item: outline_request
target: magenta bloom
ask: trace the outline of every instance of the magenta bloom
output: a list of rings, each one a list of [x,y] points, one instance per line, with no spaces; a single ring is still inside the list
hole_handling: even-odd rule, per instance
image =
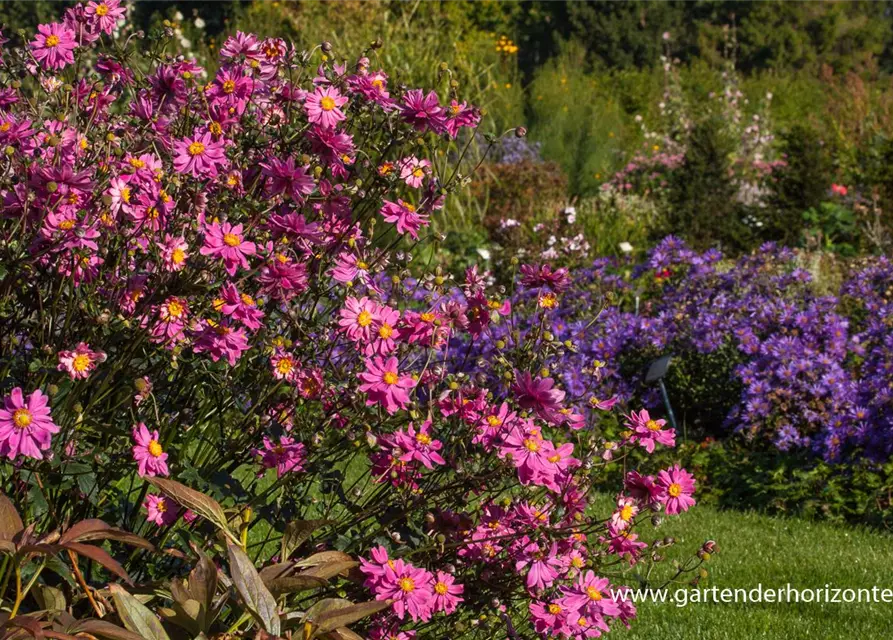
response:
[[[426,159],[419,159],[415,156],[410,156],[403,159],[400,163],[401,172],[400,177],[409,187],[417,188],[421,186],[425,177],[431,173],[431,162]]]
[[[73,52],[77,45],[74,32],[63,24],[57,23],[39,25],[35,38],[30,44],[33,56],[44,68],[52,70],[61,69],[70,64],[74,63],[74,57]]]
[[[666,514],[673,515],[687,510],[697,502],[691,497],[695,490],[695,478],[677,464],[670,469],[659,471],[656,484],[663,490],[660,500],[665,506]]]
[[[308,117],[309,122],[318,124],[323,127],[334,128],[339,122],[344,120],[346,116],[340,108],[348,102],[348,98],[341,95],[337,89],[330,87],[317,87],[314,93],[307,96],[304,107]]]
[[[649,475],[644,476],[636,471],[631,471],[626,476],[624,480],[625,489],[637,500],[645,504],[649,504],[656,503],[663,492],[662,488],[656,485],[654,477]]]
[[[384,574],[373,590],[377,600],[394,599],[392,607],[398,618],[402,620],[408,614],[413,621],[426,621],[430,619],[432,614],[433,598],[432,587],[433,577],[428,571],[415,567],[401,559],[396,559],[393,563],[386,566]]]
[[[433,588],[434,595],[433,606],[434,610],[438,612],[441,611],[448,615],[455,611],[459,603],[464,600],[460,596],[464,591],[463,585],[459,584],[455,584],[455,578],[450,574],[438,570]]]
[[[622,497],[618,499],[616,510],[613,513],[609,523],[609,527],[612,533],[617,533],[627,530],[631,525],[632,521],[639,512],[639,508],[636,504],[635,499],[627,497]]]
[[[239,266],[246,270],[251,267],[246,257],[256,253],[256,245],[252,242],[245,241],[243,235],[243,228],[241,224],[233,225],[227,222],[222,223],[215,222],[205,227],[205,243],[199,253],[206,256],[217,256],[223,258],[226,271],[230,276],[234,276]]]
[[[438,440],[433,439],[430,435],[431,421],[427,420],[420,427],[418,431],[415,430],[413,424],[409,424],[406,431],[397,431],[394,435],[394,442],[404,453],[399,459],[404,462],[417,461],[429,469],[433,469],[433,464],[444,465],[445,461],[438,452],[442,447],[442,443]]]
[[[353,297],[347,297],[345,301],[345,306],[339,312],[340,318],[338,322],[341,329],[352,342],[362,342],[371,343],[373,326],[376,319],[377,305],[366,296],[358,300]]]
[[[423,227],[428,226],[429,222],[427,214],[420,213],[415,206],[400,199],[396,203],[385,199],[380,213],[385,221],[394,224],[398,232],[404,234],[408,232],[413,239],[418,239],[418,231]]]
[[[521,282],[522,285],[529,288],[548,287],[558,293],[562,293],[567,290],[571,283],[569,273],[567,268],[563,267],[553,271],[551,265],[547,264],[535,265],[523,264],[520,269],[522,275]]]
[[[167,496],[148,494],[143,504],[147,511],[147,521],[155,524],[159,526],[168,526],[174,523],[178,519],[180,512],[180,506]]]
[[[11,460],[20,455],[39,460],[44,458],[42,453],[51,447],[51,435],[58,433],[60,429],[52,420],[47,397],[39,389],[32,391],[26,402],[20,387],[15,387],[4,400],[3,408],[0,408],[0,457],[5,456]]]
[[[366,358],[366,371],[357,375],[362,383],[358,388],[359,391],[366,393],[368,397],[366,402],[366,406],[381,405],[390,415],[406,407],[410,402],[408,391],[416,386],[416,381],[410,376],[400,374],[398,370],[398,361],[396,357],[391,357],[386,360],[382,357]]]
[[[444,111],[440,104],[437,94],[432,90],[426,96],[421,88],[407,92],[403,99],[403,103],[400,108],[402,117],[418,131],[430,130],[439,133],[445,130],[445,124]]]
[[[384,305],[376,305],[373,327],[372,340],[364,346],[363,353],[367,356],[379,355],[384,356],[393,352],[397,347],[397,339],[401,336],[396,327],[400,320],[400,312]]]
[[[550,587],[558,577],[563,568],[557,550],[557,544],[553,542],[548,553],[543,552],[537,542],[530,542],[521,549],[519,558],[515,563],[515,570],[520,571],[527,567],[526,585],[529,593],[537,593]]]
[[[138,474],[143,477],[148,476],[169,476],[169,471],[166,461],[169,455],[164,452],[159,441],[159,434],[157,430],[150,432],[144,423],[140,423],[134,426],[132,434],[136,444],[132,447],[133,458],[138,464]]]
[[[512,391],[515,395],[517,403],[523,408],[533,410],[538,416],[547,421],[555,423],[561,421],[561,403],[565,396],[565,392],[554,387],[554,380],[550,378],[533,378],[529,373],[525,372],[517,374],[517,379],[512,387]]]
[[[98,363],[102,362],[107,358],[104,353],[91,350],[88,344],[82,342],[77,345],[74,350],[68,351],[61,351],[58,355],[59,363],[57,368],[61,371],[66,371],[72,380],[88,378],[90,374]]]
[[[102,0],[101,2],[89,1],[86,7],[85,12],[89,19],[103,32],[107,34],[111,34],[117,25],[117,21],[123,17],[126,11],[125,8],[120,6],[120,0]]]
[[[317,188],[314,180],[307,172],[305,167],[297,166],[293,157],[290,156],[284,160],[275,157],[268,162],[259,164],[263,174],[267,179],[265,187],[267,195],[286,194],[294,201],[299,204],[304,201],[304,196],[311,194]]]
[[[303,464],[306,459],[306,448],[303,443],[295,442],[293,438],[281,437],[278,444],[274,444],[266,435],[263,439],[263,448],[253,449],[253,455],[259,458],[259,462],[265,469],[276,468],[278,477],[282,477],[286,473],[303,471]]]
[[[580,616],[585,618],[591,625],[596,626],[603,631],[610,630],[604,617],[619,617],[622,609],[612,596],[612,588],[608,579],[598,577],[591,570],[579,576],[576,583],[570,587],[561,587],[561,591],[564,595],[559,602],[565,608],[578,611]],[[571,616],[570,621],[574,622],[574,616]]]
[[[173,164],[177,172],[191,175],[196,178],[215,178],[219,172],[218,168],[226,168],[227,162],[224,151],[224,144],[222,140],[216,142],[211,132],[207,132],[202,135],[175,141],[173,145],[174,155]]]
[[[230,282],[226,282],[223,286],[221,292],[221,300],[215,302],[215,307],[219,305],[219,310],[225,315],[231,317],[245,325],[248,329],[255,330],[260,329],[265,313],[257,308],[257,303],[254,298],[245,293],[240,293],[236,287]]]
[[[629,439],[632,443],[637,443],[649,453],[653,453],[656,443],[671,447],[675,447],[675,429],[664,430],[663,426],[667,423],[664,419],[653,420],[646,409],[642,409],[638,414],[634,411],[630,412],[625,426],[631,430],[632,434]]]
[[[205,319],[200,325],[202,329],[195,341],[192,349],[197,353],[207,352],[215,362],[221,359],[226,359],[230,366],[235,366],[243,353],[250,348],[247,335],[242,327],[235,328],[227,324],[217,324]]]

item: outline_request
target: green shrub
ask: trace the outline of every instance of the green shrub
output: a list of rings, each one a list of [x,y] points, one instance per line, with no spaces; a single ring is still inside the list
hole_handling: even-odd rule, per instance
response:
[[[817,209],[826,197],[830,186],[831,165],[829,152],[818,132],[805,126],[797,125],[781,135],[781,150],[786,166],[775,175],[772,184],[772,193],[769,200],[769,214],[766,218],[762,234],[766,238],[788,244],[795,244],[800,240],[805,224],[803,212],[812,209]]]
[[[733,150],[732,140],[723,132],[723,121],[715,116],[694,124],[689,136],[686,155],[681,167],[669,174],[665,209],[662,222],[654,239],[670,234],[681,236],[695,248],[701,250],[718,244],[733,250],[740,250],[749,247],[752,241],[752,232],[745,223],[747,210],[736,198],[738,190],[731,173],[730,156]]]

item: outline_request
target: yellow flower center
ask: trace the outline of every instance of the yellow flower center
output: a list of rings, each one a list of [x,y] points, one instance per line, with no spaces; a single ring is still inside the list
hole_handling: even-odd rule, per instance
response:
[[[28,409],[20,408],[13,412],[13,422],[17,428],[24,430],[32,424],[33,420],[33,415]]]
[[[247,294],[243,293],[241,295],[240,293],[240,298],[243,303],[244,304],[248,306],[255,306],[255,302],[253,298]]]
[[[377,78],[371,82],[372,86],[376,88],[377,90],[381,91],[384,87],[384,83],[382,79],[378,78]]]
[[[152,206],[147,209],[147,217],[153,220],[158,219],[160,215],[160,211],[156,207]]]
[[[162,446],[155,440],[150,440],[148,447],[148,451],[150,455],[157,458],[161,456],[163,452]]]
[[[222,135],[222,127],[220,123],[213,121],[209,126],[209,130],[213,135],[218,136]]]
[[[131,166],[136,169],[140,169],[145,166],[145,162],[137,158],[130,158],[128,161]]]
[[[653,420],[648,420],[645,425],[648,430],[653,431],[658,431],[661,429],[661,425],[659,425],[656,421],[652,419]]]
[[[404,201],[403,206],[406,210],[410,212],[414,212],[416,211],[416,207],[409,203],[405,203]]]
[[[75,220],[71,219],[63,220],[59,225],[60,229],[67,230],[72,230],[75,226]]]
[[[538,452],[540,448],[540,443],[536,440],[532,438],[528,438],[523,441],[523,444],[526,449],[531,452]]]
[[[358,260],[356,263],[357,268],[361,270],[368,270],[368,265],[365,261]]]
[[[550,614],[555,615],[556,615],[560,614],[562,610],[560,606],[557,604],[553,603],[548,606],[548,610]]]
[[[87,370],[91,363],[91,359],[89,355],[85,354],[79,354],[73,358],[72,363],[72,367],[75,371],[79,373],[83,372]]]
[[[423,433],[416,434],[416,441],[420,444],[426,446],[432,442],[432,438],[428,435]]]
[[[454,116],[460,113],[461,109],[460,105],[454,104],[455,105],[450,105],[449,109],[450,113]]]
[[[188,148],[188,153],[193,156],[201,155],[205,150],[205,145],[201,142],[196,141],[190,144]]]
[[[381,328],[379,330],[379,336],[383,339],[387,339],[391,337],[394,331],[394,330],[390,325],[386,324],[382,324]]]
[[[586,618],[584,617],[580,617],[577,622],[578,626],[582,627],[586,627],[588,626],[588,622]]]
[[[423,322],[430,323],[434,322],[436,318],[435,314],[430,312],[425,312],[420,314],[420,318]]]
[[[435,592],[440,595],[444,595],[448,593],[448,587],[445,583],[441,582],[437,582],[434,587]]]
[[[166,512],[167,508],[166,503],[164,499],[160,499],[156,504],[156,508],[159,513],[162,513]]]
[[[8,132],[11,127],[11,123],[9,122],[3,122],[0,126],[0,132]]]
[[[100,17],[104,16],[108,13],[109,9],[103,2],[96,7],[95,11],[96,15],[100,16]]]
[[[669,495],[673,497],[678,497],[682,492],[682,486],[677,483],[673,483],[669,486],[668,491]]]
[[[365,327],[369,326],[372,322],[372,315],[369,311],[363,310],[357,317],[357,324],[361,327]]]
[[[328,96],[324,96],[324,97],[320,99],[320,108],[325,111],[332,111],[335,107],[335,103],[334,99]]]
[[[235,82],[232,80],[226,80],[222,86],[224,93],[231,94],[235,89]]]
[[[235,234],[231,233],[226,233],[223,239],[225,244],[231,247],[235,247],[239,245],[241,241],[239,237]]]
[[[182,304],[179,301],[173,300],[167,304],[168,315],[173,318],[178,318],[182,316],[185,310]]]
[[[125,203],[129,203],[131,198],[131,191],[129,187],[124,187],[120,190],[121,198]]]
[[[398,382],[399,378],[396,372],[389,371],[384,373],[383,378],[384,382],[389,385],[393,385]]]
[[[584,561],[582,557],[577,556],[577,557],[572,558],[571,562],[572,566],[573,566],[578,569],[582,568],[584,565]]]
[[[413,592],[415,588],[415,584],[412,578],[405,577],[399,580],[399,587],[403,592],[408,593]]]
[[[557,297],[552,293],[547,293],[541,296],[540,295],[539,303],[542,308],[552,309],[558,306],[558,301]]]
[[[283,358],[278,361],[276,366],[277,372],[282,375],[286,375],[293,369],[293,365],[292,361],[288,358]]]
[[[171,256],[171,261],[175,264],[182,264],[185,260],[186,255],[184,250],[180,248],[173,249]]]
[[[45,39],[45,43],[47,47],[53,47],[57,46],[60,42],[60,38],[55,35],[50,35]]]
[[[621,509],[620,513],[620,517],[624,522],[628,522],[632,517],[633,511],[633,507],[630,505],[626,505]]]
[[[420,178],[424,177],[424,171],[421,167],[417,167],[419,168],[414,169],[412,173],[413,177]]]
[[[560,461],[561,457],[559,454],[555,454],[555,455],[550,456],[546,459],[551,463],[556,463]]]
[[[489,415],[486,420],[491,427],[496,427],[500,426],[504,423],[498,416],[494,415]]]
[[[599,590],[594,587],[590,586],[586,590],[588,597],[593,601],[598,601],[602,600],[602,594]]]

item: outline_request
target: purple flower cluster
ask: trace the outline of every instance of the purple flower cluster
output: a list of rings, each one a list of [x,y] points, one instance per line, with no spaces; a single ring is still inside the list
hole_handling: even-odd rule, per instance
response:
[[[769,244],[733,263],[714,250],[697,253],[676,238],[670,236],[654,247],[640,266],[601,258],[588,269],[577,270],[570,288],[555,305],[539,311],[551,317],[551,340],[568,344],[568,349],[554,369],[567,393],[566,403],[584,415],[615,399],[660,408],[662,403],[654,387],[643,384],[643,364],[669,352],[679,364],[711,356],[726,358],[725,379],[689,379],[687,384],[712,386],[716,396],[728,398],[714,427],[743,436],[755,446],[773,446],[783,451],[806,449],[834,463],[859,454],[880,462],[893,454],[893,263],[883,257],[864,264],[850,275],[837,296],[818,295],[810,274],[800,267],[794,251]],[[457,345],[456,356],[459,363],[489,356],[511,331],[535,332],[542,323],[540,315],[514,318],[473,344]],[[685,394],[690,390],[677,386],[670,394]],[[517,297],[537,293],[527,289]]]

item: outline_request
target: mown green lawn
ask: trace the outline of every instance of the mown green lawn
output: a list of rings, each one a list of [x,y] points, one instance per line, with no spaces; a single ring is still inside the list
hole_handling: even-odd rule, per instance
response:
[[[755,514],[723,511],[698,506],[679,518],[673,518],[660,530],[678,539],[680,547],[695,548],[707,538],[715,539],[722,550],[706,565],[711,575],[702,585],[723,588],[753,588],[760,582],[765,587],[810,587],[869,588],[876,586],[893,590],[893,536],[853,527],[770,517]],[[643,604],[639,606],[639,617],[630,631],[616,630],[610,635],[627,640],[677,640],[835,639],[874,640],[893,639],[893,603],[801,604],[691,604],[681,609],[673,604]]]

